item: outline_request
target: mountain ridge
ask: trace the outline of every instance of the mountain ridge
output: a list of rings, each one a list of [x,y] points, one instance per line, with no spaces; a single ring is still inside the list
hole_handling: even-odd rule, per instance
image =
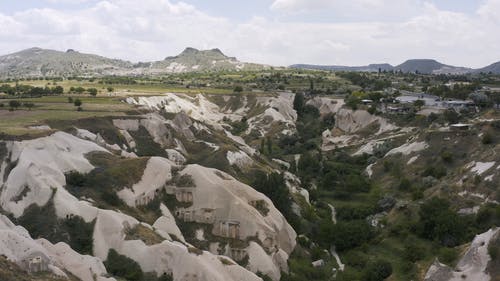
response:
[[[334,71],[346,71],[365,72],[389,71],[399,71],[408,73],[411,72],[418,72],[424,74],[451,74],[484,73],[493,72],[491,73],[500,74],[500,61],[485,67],[476,69],[459,66],[455,66],[444,64],[434,59],[409,59],[404,62],[395,66],[387,63],[371,64],[364,66],[351,66],[329,65],[300,64],[296,64],[289,66],[290,68],[323,70]]]
[[[226,56],[220,49],[200,50],[189,47],[176,56],[168,56],[164,60],[134,63],[120,59],[113,59],[93,54],[81,53],[73,49],[62,51],[33,47],[17,52],[0,56],[0,74],[1,78],[73,76],[142,75],[157,75],[173,73],[234,70],[259,70],[269,68],[265,65],[241,62],[234,57]]]

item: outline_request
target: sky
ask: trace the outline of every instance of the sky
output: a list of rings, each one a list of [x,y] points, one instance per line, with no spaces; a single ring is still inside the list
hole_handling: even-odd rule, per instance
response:
[[[500,0],[238,0],[22,0],[0,0],[0,55],[16,52],[26,48],[37,47],[60,50],[71,49],[134,62],[160,60],[179,53],[186,47],[202,49],[220,48],[227,55],[234,56],[243,61],[282,66],[299,63],[331,65],[365,65],[371,63],[389,63],[396,65],[413,58],[431,58],[447,64],[479,68],[500,60]]]

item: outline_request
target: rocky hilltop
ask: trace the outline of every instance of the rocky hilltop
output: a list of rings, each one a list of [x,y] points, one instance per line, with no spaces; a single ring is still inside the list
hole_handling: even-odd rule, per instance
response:
[[[53,77],[84,76],[82,77],[108,76],[115,75],[119,76],[136,75],[158,75],[172,73],[209,71],[218,71],[225,70],[229,71],[248,70],[259,70],[267,68],[267,66],[240,62],[236,58],[227,56],[217,49],[200,51],[193,48],[186,48],[179,56],[168,57],[162,61],[136,63],[115,59],[111,59],[95,55],[81,53],[74,50],[69,50],[65,52],[36,48],[32,48],[15,53],[6,55],[0,57],[0,78]]]

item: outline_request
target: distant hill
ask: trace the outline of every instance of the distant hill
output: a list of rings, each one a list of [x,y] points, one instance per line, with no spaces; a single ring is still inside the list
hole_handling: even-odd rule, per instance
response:
[[[472,72],[475,70],[469,68],[452,66],[444,64],[432,59],[411,59],[397,66],[393,66],[389,64],[372,64],[365,66],[344,66],[330,65],[332,66],[324,65],[296,64],[289,67],[293,68],[318,70],[337,71],[375,72],[380,71],[401,71],[406,73],[413,72],[417,72],[425,74],[460,74]]]
[[[69,76],[94,76],[117,75],[149,75],[173,73],[202,71],[247,70],[258,70],[270,68],[264,65],[240,62],[235,58],[224,55],[219,49],[205,50],[199,50],[192,48],[186,48],[179,56],[168,57],[161,61],[138,63],[134,64],[123,60],[113,59],[91,54],[86,54],[71,50],[64,52],[38,48],[31,48],[16,53],[0,56],[0,78],[42,77]]]
[[[372,64],[365,66],[344,66],[330,65],[332,66],[324,65],[320,65],[300,64],[289,66],[292,68],[305,69],[317,70],[338,71],[344,71],[367,72],[378,72],[379,70],[384,71],[384,70],[389,71],[393,69],[393,66],[389,64]]]
[[[496,74],[500,74],[500,61],[499,61],[483,68],[478,69],[474,72],[483,73],[491,73],[489,72]]]
[[[180,55],[165,58],[164,60],[150,63],[150,67],[149,71],[155,73],[160,73],[165,71],[170,72],[210,71],[235,70],[259,70],[267,68],[269,67],[257,64],[240,62],[234,57],[229,57],[222,53],[219,49],[203,50],[199,50],[188,47]]]
[[[0,77],[33,77],[52,76],[75,75],[97,75],[116,74],[121,73],[132,67],[132,63],[120,60],[111,59],[95,55],[79,53],[73,50],[69,50],[65,52],[36,48],[31,48],[18,52],[0,57]]]
[[[472,69],[469,68],[452,66],[443,64],[435,60],[429,59],[411,59],[413,60],[408,60],[401,64],[395,67],[395,71],[401,71],[406,73],[411,72],[417,72],[427,74],[457,74],[470,72]]]

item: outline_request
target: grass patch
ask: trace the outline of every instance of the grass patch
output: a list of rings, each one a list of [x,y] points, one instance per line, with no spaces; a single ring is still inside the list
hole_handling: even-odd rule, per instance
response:
[[[141,240],[147,245],[153,245],[161,243],[161,242],[165,240],[153,230],[141,224],[137,224],[137,225],[130,229],[126,229],[126,236],[125,240]]]

